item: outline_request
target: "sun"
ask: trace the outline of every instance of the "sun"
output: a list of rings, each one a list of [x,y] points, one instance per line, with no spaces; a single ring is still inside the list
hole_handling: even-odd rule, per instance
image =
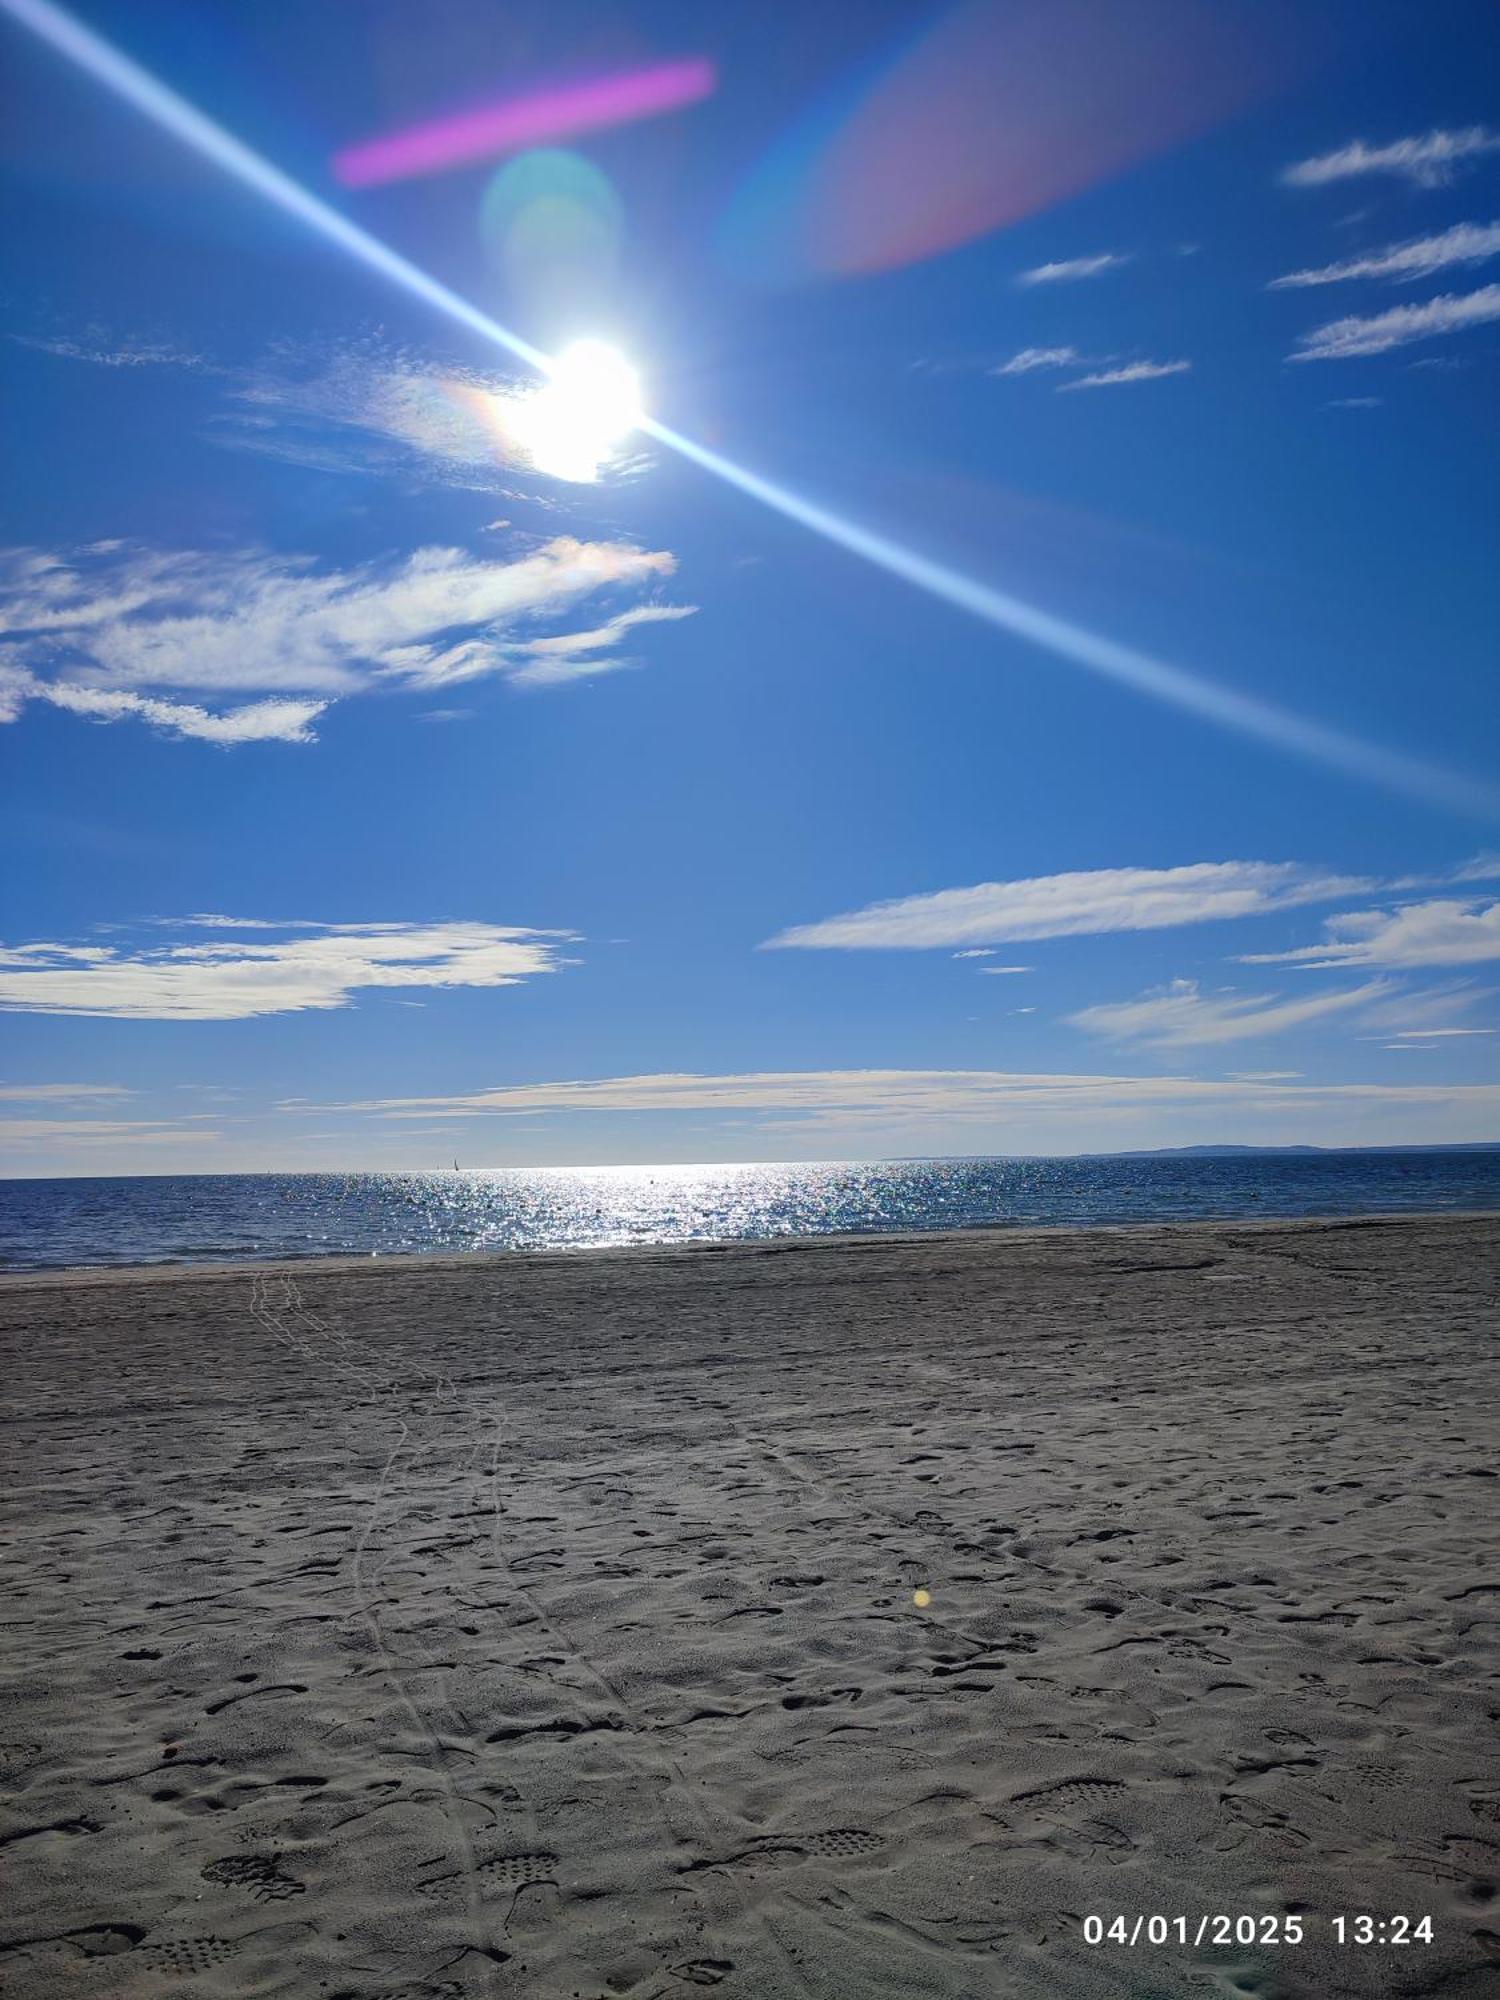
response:
[[[547,382],[511,413],[510,426],[534,467],[551,477],[589,483],[643,418],[640,377],[625,356],[605,342],[590,339],[574,342],[549,364]]]

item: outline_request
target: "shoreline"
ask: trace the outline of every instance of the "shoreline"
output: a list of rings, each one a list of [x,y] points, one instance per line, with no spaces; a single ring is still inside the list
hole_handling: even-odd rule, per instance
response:
[[[1317,1231],[1442,1223],[1500,1223],[1500,1210],[1437,1209],[1233,1217],[1069,1223],[982,1224],[975,1227],[673,1240],[643,1243],[407,1252],[310,1252],[303,1256],[206,1260],[183,1259],[108,1265],[87,1264],[0,1270],[0,1290],[65,1283],[231,1277],[253,1271],[267,1275],[393,1271],[414,1268],[466,1268],[503,1264],[748,1252],[808,1251],[825,1248],[848,1251],[867,1246],[908,1246],[945,1242],[1004,1242],[1035,1238],[1130,1235],[1170,1232],[1300,1230]]]

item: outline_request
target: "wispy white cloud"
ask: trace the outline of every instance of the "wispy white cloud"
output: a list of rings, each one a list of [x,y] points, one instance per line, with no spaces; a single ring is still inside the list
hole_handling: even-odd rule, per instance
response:
[[[69,1148],[100,1144],[141,1145],[198,1144],[214,1142],[221,1136],[217,1131],[180,1121],[114,1121],[99,1119],[46,1119],[0,1118],[0,1144],[30,1147],[57,1145]]]
[[[1016,283],[1027,287],[1050,283],[1079,281],[1095,277],[1119,268],[1132,261],[1131,254],[1110,251],[1066,260],[1051,262],[1023,271],[1017,275]]]
[[[1074,346],[1058,346],[1049,348],[1029,347],[1019,351],[1003,363],[994,367],[990,372],[998,376],[1013,376],[1040,370],[1048,370],[1084,364],[1084,358]]]
[[[1249,995],[1230,992],[1204,993],[1196,980],[1179,979],[1130,1001],[1089,1006],[1066,1017],[1071,1026],[1118,1041],[1154,1047],[1204,1046],[1259,1038],[1292,1030],[1334,1015],[1360,1010],[1391,990],[1387,982],[1375,981],[1343,992],[1286,1000],[1278,995]]]
[[[1443,294],[1419,305],[1401,306],[1370,316],[1351,315],[1329,322],[1301,336],[1299,346],[1287,357],[1294,362],[1354,358],[1378,354],[1413,342],[1458,332],[1500,319],[1500,284],[1493,284],[1467,294]]]
[[[328,702],[269,699],[213,713],[202,707],[124,691],[31,679],[26,686],[28,696],[103,723],[135,718],[178,738],[204,741],[225,747],[252,742],[279,741],[303,745],[317,740],[311,724],[326,710]]]
[[[0,1102],[88,1102],[103,1099],[130,1097],[134,1094],[128,1087],[114,1084],[93,1084],[60,1082],[40,1083],[9,1083],[0,1081]]]
[[[499,1119],[509,1131],[524,1118],[699,1115],[725,1133],[753,1125],[756,1145],[785,1138],[791,1145],[833,1146],[870,1157],[894,1143],[1022,1151],[1100,1150],[1198,1137],[1282,1142],[1313,1137],[1323,1144],[1488,1136],[1500,1111],[1500,1084],[1309,1084],[1292,1080],[889,1069],[715,1074],[648,1074],[530,1084],[434,1098],[393,1097],[337,1106],[298,1106],[305,1116],[336,1112],[375,1119],[393,1133],[440,1118]],[[590,1146],[602,1144],[596,1127],[590,1127]]]
[[[1393,1031],[1397,1040],[1423,1043],[1453,1038],[1462,1038],[1493,1035],[1496,1031],[1493,1027],[1470,1026],[1463,1027],[1449,1026],[1442,1027]]]
[[[287,345],[256,366],[232,376],[226,406],[211,422],[207,433],[214,442],[323,469],[358,470],[481,492],[507,492],[532,461],[524,438],[524,416],[540,385],[432,361],[377,342],[365,341],[311,349]]]
[[[1059,385],[1057,393],[1131,384],[1159,379],[1189,372],[1194,364],[1186,358],[1170,361],[1141,360],[1093,372]]]
[[[1435,899],[1387,910],[1366,910],[1335,915],[1325,922],[1325,943],[1278,953],[1241,955],[1241,963],[1300,965],[1313,970],[1349,965],[1393,968],[1471,964],[1500,959],[1500,903]]]
[[[524,647],[525,660],[507,675],[513,686],[552,686],[634,664],[613,652],[629,631],[640,625],[664,621],[671,622],[693,615],[696,606],[645,605],[620,613],[603,625],[587,631],[531,641]]]
[[[0,1008],[4,1010],[134,1020],[237,1020],[311,1009],[341,1008],[363,989],[501,988],[559,969],[568,962],[560,953],[570,934],[474,923],[322,925],[313,932],[265,942],[196,940],[166,947],[35,943],[0,949]]]
[[[1391,997],[1374,1001],[1360,1021],[1389,1035],[1406,1036],[1459,1032],[1450,1025],[1480,1002],[1493,997],[1495,988],[1479,986],[1471,979],[1462,979],[1442,985],[1423,988],[1393,985]]]
[[[878,903],[857,911],[785,930],[767,941],[765,948],[838,949],[931,949],[1067,936],[1150,930],[1206,921],[1240,918],[1371,891],[1374,882],[1293,863],[1232,861],[1196,863],[1169,869],[1124,868],[1075,872],[946,890]]]
[[[1409,136],[1375,147],[1358,138],[1330,152],[1290,165],[1280,177],[1285,185],[1308,187],[1373,176],[1393,176],[1406,179],[1423,188],[1447,186],[1461,167],[1500,147],[1500,133],[1481,125],[1452,130],[1438,128],[1420,136]]]
[[[326,471],[394,476],[410,483],[507,494],[521,473],[565,486],[630,469],[634,461],[625,451],[563,474],[550,453],[538,454],[534,416],[546,384],[432,359],[374,338],[314,343],[282,341],[254,365],[226,365],[162,339],[119,338],[96,326],[77,336],[21,337],[24,344],[61,357],[110,368],[170,367],[203,376],[216,383],[223,401],[206,420],[205,436],[212,443]]]
[[[1030,973],[1036,969],[1030,965],[1016,965],[990,966],[982,966],[978,968],[980,974],[988,976],[1004,976]]]
[[[1500,254],[1500,221],[1486,224],[1460,223],[1434,235],[1411,239],[1327,265],[1290,272],[1271,280],[1269,289],[1305,288],[1358,279],[1386,279],[1410,281],[1456,265],[1477,264]]]
[[[0,719],[12,720],[26,700],[37,699],[104,721],[135,717],[173,733],[223,745],[270,739],[308,743],[313,723],[333,697],[381,689],[426,691],[493,675],[529,683],[556,682],[621,664],[608,650],[633,625],[690,615],[690,607],[637,603],[577,630],[556,629],[580,604],[608,592],[641,592],[673,573],[674,557],[624,544],[558,537],[508,561],[431,547],[399,559],[338,570],[320,569],[307,558],[264,552],[162,552],[109,542],[61,556],[26,550],[10,551],[0,571],[0,610],[9,637],[0,662]],[[145,692],[153,688],[272,697],[219,711]]]
[[[110,335],[106,329],[94,325],[77,334],[40,335],[13,335],[16,344],[63,359],[77,360],[112,369],[156,367],[217,372],[204,355],[163,337],[122,338]]]

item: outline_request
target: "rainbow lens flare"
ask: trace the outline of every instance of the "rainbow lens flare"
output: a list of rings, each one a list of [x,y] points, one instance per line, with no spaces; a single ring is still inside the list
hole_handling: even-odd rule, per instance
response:
[[[690,58],[603,78],[563,85],[439,118],[344,149],[333,157],[334,174],[345,187],[362,188],[400,181],[638,121],[696,103],[712,94],[718,81],[715,66],[705,58]]]

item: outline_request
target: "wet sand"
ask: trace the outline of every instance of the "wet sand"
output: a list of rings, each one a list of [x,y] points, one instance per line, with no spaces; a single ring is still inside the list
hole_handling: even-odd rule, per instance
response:
[[[1065,1997],[1488,1996],[1500,1992],[1500,1576],[1495,1379],[1500,1220],[1463,1218],[938,1236],[486,1259],[396,1260],[16,1278],[0,1283],[8,1542],[0,1711],[0,1987],[8,1996],[314,1996],[316,2000],[664,2000],[715,1987],[728,2000]],[[1435,1942],[1337,1947],[1332,1917],[1431,1917]],[[1086,1943],[1085,1917],[1167,1917],[1173,1943]],[[1215,1917],[1251,1919],[1255,1942],[1213,1942]]]

